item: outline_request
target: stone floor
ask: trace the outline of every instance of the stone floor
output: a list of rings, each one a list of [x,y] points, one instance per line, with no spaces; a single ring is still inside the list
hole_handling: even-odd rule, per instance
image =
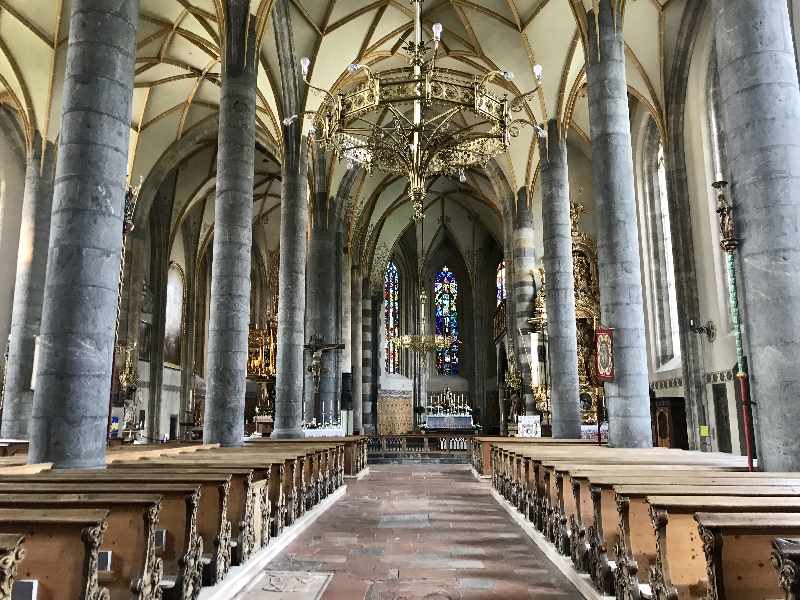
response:
[[[499,598],[504,600],[527,599],[577,599],[582,597],[529,539],[491,495],[486,484],[475,479],[468,467],[461,465],[371,465],[369,475],[361,481],[347,480],[347,494],[269,564],[264,575],[248,590],[239,595],[236,600],[455,600]]]

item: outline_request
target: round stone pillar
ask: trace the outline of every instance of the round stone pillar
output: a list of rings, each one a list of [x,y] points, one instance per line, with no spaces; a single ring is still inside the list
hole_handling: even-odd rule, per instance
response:
[[[542,199],[544,263],[546,283],[547,329],[551,386],[552,434],[554,438],[579,439],[581,434],[575,302],[567,149],[557,121],[552,119],[548,125],[548,137],[540,141]]]
[[[363,369],[362,365],[363,357],[363,351],[362,288],[363,282],[361,271],[358,267],[353,267],[351,273],[351,358],[352,380],[353,428],[353,432],[359,434],[363,431],[362,395],[363,385]]]
[[[536,290],[534,278],[534,272],[536,268],[536,256],[533,217],[527,191],[524,187],[517,193],[516,214],[513,221],[512,270],[511,291],[513,295],[513,310],[511,338],[514,342],[514,353],[523,379],[521,391],[525,405],[525,414],[530,415],[535,412],[535,403],[531,386],[531,355],[532,350],[529,346],[529,335],[531,327],[528,321],[533,315],[533,308]]]
[[[336,331],[336,247],[336,232],[331,222],[334,217],[328,214],[329,203],[326,194],[322,192],[317,194],[307,253],[305,330],[307,343],[312,343],[313,337],[323,344],[332,344],[340,342]],[[318,406],[315,398],[313,377],[307,371],[305,379],[304,402],[304,417],[308,421],[315,417],[319,421],[324,415],[324,420],[329,421],[336,416],[336,354],[340,350],[324,351],[321,356],[322,368],[319,384],[319,402]],[[310,365],[312,352],[306,351],[306,363]]]
[[[587,70],[595,211],[598,225],[598,261],[603,325],[614,328],[613,348],[615,379],[605,384],[607,410],[609,422],[609,445],[617,447],[650,447],[652,443],[645,330],[638,235],[625,56],[620,0],[599,0],[597,13],[589,10]]]
[[[205,404],[204,442],[208,444],[218,443],[224,446],[242,446],[244,434],[244,412],[250,316],[253,184],[254,172],[257,65],[254,45],[248,42],[255,39],[254,19],[249,15],[249,2],[242,0],[229,1],[226,13],[227,29],[222,77],[218,142],[217,172],[208,348],[207,394]]]
[[[32,463],[52,462],[56,468],[95,468],[104,467],[122,240],[139,4],[138,0],[73,0],[71,6],[58,159],[54,190],[47,269],[28,460]]]
[[[800,92],[787,4],[776,0],[714,0],[714,12],[722,110],[724,119],[731,184],[739,246],[741,286],[743,292],[742,315],[744,319],[752,398],[757,407],[757,421],[760,443],[758,450],[759,466],[768,471],[800,471],[800,438],[797,434],[797,424],[800,419],[800,370],[796,361],[800,351],[800,205],[800,148],[797,142],[797,125],[800,120]]]
[[[373,360],[375,359],[373,349],[373,301],[369,278],[362,280],[362,384],[361,417],[362,433],[371,432],[373,405]]]
[[[5,394],[0,437],[14,439],[28,439],[33,403],[33,391],[31,387],[35,342],[35,338],[40,332],[50,230],[54,172],[56,163],[55,146],[48,142],[42,157],[42,141],[37,132],[33,150],[26,169],[20,237],[10,332],[10,342],[6,376]]]

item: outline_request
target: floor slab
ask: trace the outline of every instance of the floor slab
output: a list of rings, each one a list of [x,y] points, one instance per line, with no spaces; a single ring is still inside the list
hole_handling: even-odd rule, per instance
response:
[[[265,574],[236,600],[293,600],[305,592],[309,600],[429,600],[540,599],[569,600],[583,598],[578,592],[498,504],[485,483],[475,479],[468,466],[437,465],[372,465],[368,476],[362,480],[348,482],[348,493],[265,567]],[[305,581],[318,583],[313,589],[287,591],[284,597],[276,587],[276,581],[294,581],[286,574],[297,573]]]

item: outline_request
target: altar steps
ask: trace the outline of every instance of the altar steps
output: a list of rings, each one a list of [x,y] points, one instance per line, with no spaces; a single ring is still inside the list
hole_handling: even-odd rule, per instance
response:
[[[460,452],[453,451],[441,452],[422,452],[406,451],[404,452],[383,452],[369,453],[368,458],[369,464],[470,464],[470,453],[466,451]]]

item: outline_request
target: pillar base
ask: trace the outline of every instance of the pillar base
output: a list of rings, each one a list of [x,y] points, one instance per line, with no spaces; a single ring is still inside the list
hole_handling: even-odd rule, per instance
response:
[[[298,428],[291,428],[287,429],[274,429],[269,438],[274,439],[302,439],[305,437],[302,429]]]

